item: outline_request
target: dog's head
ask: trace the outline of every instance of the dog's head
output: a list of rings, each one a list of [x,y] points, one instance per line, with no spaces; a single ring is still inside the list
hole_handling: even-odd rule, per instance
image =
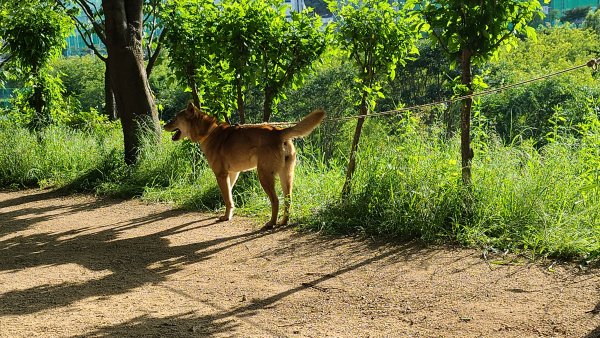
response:
[[[164,129],[168,132],[174,132],[171,140],[176,141],[187,138],[193,141],[198,141],[204,137],[210,125],[214,122],[213,118],[201,112],[201,110],[195,107],[193,103],[189,103],[187,107],[179,112],[172,120],[165,124]]]

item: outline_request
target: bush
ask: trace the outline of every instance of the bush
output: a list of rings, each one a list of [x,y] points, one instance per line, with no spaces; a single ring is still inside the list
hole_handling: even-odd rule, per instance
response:
[[[599,177],[600,125],[597,116],[590,114],[588,121],[579,127],[587,133],[581,142],[570,136],[559,137],[539,150],[529,141],[517,146],[506,146],[490,133],[486,144],[477,144],[472,190],[460,185],[460,160],[458,156],[459,142],[458,137],[445,142],[438,127],[426,132],[413,121],[406,124],[404,133],[393,137],[383,136],[387,127],[371,126],[359,153],[358,169],[355,176],[351,195],[345,201],[328,200],[320,206],[318,213],[305,218],[309,228],[331,233],[356,233],[405,239],[418,238],[428,241],[458,241],[462,244],[497,249],[525,250],[536,255],[573,258],[589,258],[600,250],[600,192]]]
[[[502,93],[482,98],[480,110],[483,115],[490,119],[505,142],[511,142],[517,137],[524,139],[532,138],[541,144],[546,143],[546,135],[556,127],[552,121],[560,121],[563,126],[574,126],[583,121],[584,114],[594,102],[587,99],[600,97],[600,80],[587,69],[571,72],[526,86],[520,86]],[[583,64],[595,57],[595,51],[600,50],[600,39],[593,31],[576,29],[566,26],[545,29],[539,32],[537,41],[522,41],[514,51],[500,53],[499,59],[490,63],[486,80],[492,87],[496,87],[536,77]]]
[[[74,110],[89,111],[93,109],[97,111],[102,111],[105,103],[104,86],[104,81],[105,67],[104,63],[94,55],[85,55],[87,56],[62,57],[53,61],[53,66],[57,75],[59,75],[66,90],[65,95],[76,102]]]

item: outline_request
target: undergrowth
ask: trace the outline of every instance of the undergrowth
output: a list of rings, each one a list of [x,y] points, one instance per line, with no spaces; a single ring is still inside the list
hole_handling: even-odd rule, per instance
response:
[[[340,200],[340,192],[344,179],[346,160],[342,157],[325,159],[312,138],[301,143],[294,187],[292,221],[299,222],[301,228],[336,234],[358,233],[401,240],[419,238],[427,242],[456,242],[469,246],[528,252],[535,256],[557,257],[578,260],[596,260],[600,255],[600,125],[597,116],[591,116],[580,129],[578,137],[554,134],[542,148],[528,141],[506,146],[495,136],[476,137],[474,141],[473,185],[465,188],[460,180],[459,138],[446,139],[441,130],[432,127],[427,131],[409,118],[393,128],[376,122],[367,123],[359,151],[358,166],[349,198]],[[113,127],[102,133],[77,131],[64,127],[52,127],[39,134],[15,127],[0,130],[0,185],[6,188],[49,187],[121,197],[140,197],[147,200],[166,202],[188,209],[222,212],[223,205],[214,177],[197,145],[187,142],[172,142],[166,134],[161,143],[144,147],[139,164],[130,168],[122,163],[122,138],[120,129]],[[268,200],[253,172],[242,173],[234,189],[236,213],[266,219],[270,213]]]

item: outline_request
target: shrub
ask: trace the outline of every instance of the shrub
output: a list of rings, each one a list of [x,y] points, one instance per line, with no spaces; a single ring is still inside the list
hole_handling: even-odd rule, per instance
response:
[[[102,111],[105,102],[104,87],[105,64],[94,55],[87,55],[83,56],[63,57],[53,60],[53,67],[55,71],[60,77],[65,88],[65,95],[76,102],[74,110],[89,111],[94,108],[97,111]]]
[[[594,100],[590,103],[589,98],[600,98],[600,81],[587,69],[572,72],[526,86],[520,86],[502,93],[482,98],[480,109],[482,114],[491,119],[501,137],[507,142],[511,142],[517,137],[524,139],[532,138],[541,144],[546,143],[546,135],[554,129],[553,121],[561,120],[564,126],[574,126],[583,121],[584,113],[590,104],[596,104]],[[496,87],[525,80],[585,63],[595,56],[594,51],[600,50],[600,38],[591,30],[574,29],[568,26],[543,29],[538,35],[537,41],[521,41],[514,51],[500,53],[498,60],[491,62],[487,69],[489,73],[486,80],[492,87]]]

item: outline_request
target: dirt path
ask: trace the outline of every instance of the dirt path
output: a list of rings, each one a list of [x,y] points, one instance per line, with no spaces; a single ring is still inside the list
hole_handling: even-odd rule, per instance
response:
[[[140,337],[170,336],[175,337],[231,336],[350,337],[600,337],[600,270],[581,272],[577,267],[564,265],[548,268],[549,264],[528,264],[498,265],[482,259],[479,251],[459,249],[425,248],[415,244],[386,245],[350,238],[327,239],[315,234],[299,234],[289,229],[270,232],[257,231],[257,222],[236,217],[231,223],[214,223],[214,215],[178,211],[164,205],[97,199],[88,196],[60,197],[50,192],[0,192],[0,337],[93,337],[97,336]]]

